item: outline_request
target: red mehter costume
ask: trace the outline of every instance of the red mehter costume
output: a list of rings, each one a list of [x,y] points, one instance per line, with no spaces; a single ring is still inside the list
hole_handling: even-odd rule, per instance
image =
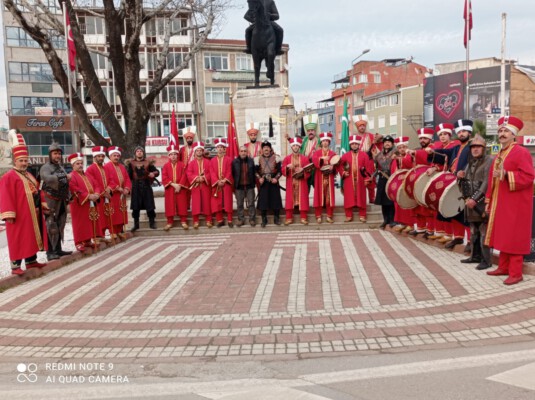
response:
[[[124,225],[128,225],[128,218],[126,196],[121,194],[118,190],[120,188],[126,188],[131,192],[132,184],[125,167],[121,163],[114,164],[112,161],[104,165],[104,168],[109,178],[108,186],[112,189],[112,197],[111,205],[113,209],[112,221],[113,225],[113,234],[122,233]],[[109,148],[109,155],[114,151],[119,148]]]
[[[194,228],[198,227],[199,215],[205,215],[208,226],[211,226],[212,217],[211,212],[211,201],[210,166],[210,161],[203,157],[200,159],[194,158],[188,165],[186,169],[186,174],[191,190],[191,207],[194,224]],[[196,142],[193,149],[200,148],[204,149],[204,144],[200,142]],[[200,176],[204,177],[205,181],[200,182]]]
[[[96,193],[92,182],[86,174],[73,171],[69,183],[69,188],[73,197],[70,203],[70,208],[74,240],[77,247],[84,244],[97,237],[99,228],[98,222],[99,216],[97,207],[95,202],[89,200],[89,195]],[[69,160],[71,163],[75,161]]]
[[[343,184],[344,206],[346,218],[348,222],[353,219],[353,208],[358,206],[359,212],[359,217],[363,223],[366,219],[366,209],[367,201],[366,194],[367,188],[366,183],[370,184],[370,177],[373,171],[369,162],[369,157],[367,153],[360,151],[354,152],[351,150],[343,155],[338,166],[338,173],[342,176],[343,172],[348,172],[349,176],[343,178]],[[360,136],[353,135],[349,138],[358,144],[360,141]]]
[[[490,211],[485,244],[500,251],[498,270],[489,272],[490,275],[504,275],[509,274],[509,278],[503,283],[510,284],[519,282],[522,278],[522,271],[523,255],[530,253],[532,215],[533,183],[535,176],[532,158],[528,150],[513,142],[505,148],[501,149],[491,167],[486,198]],[[505,127],[516,134],[522,128],[523,124],[517,117],[502,117],[499,121],[499,126]],[[493,178],[493,174],[496,169],[502,171],[502,178]]]
[[[111,199],[108,199],[104,196],[106,188],[109,188],[109,178],[104,167],[99,165],[95,162],[87,168],[85,173],[90,179],[93,182],[95,191],[100,194],[100,200],[97,205],[99,215],[98,222],[98,228],[97,237],[105,237],[106,229],[110,230],[111,235],[111,216],[112,212],[111,205]],[[101,146],[97,146],[92,149],[93,156],[100,154],[105,155],[105,148]]]
[[[285,224],[287,225],[293,221],[293,212],[295,207],[299,208],[301,222],[304,223],[307,219],[307,213],[309,210],[309,194],[307,182],[311,172],[303,172],[302,177],[292,177],[297,168],[302,168],[311,163],[306,155],[296,154],[290,154],[283,160],[282,167],[282,173],[286,178],[286,196],[285,200],[286,220]],[[301,138],[293,138],[290,142],[291,147],[295,144],[301,145]]]
[[[211,211],[216,214],[216,222],[219,223],[223,221],[223,210],[227,213],[228,222],[232,223],[233,213],[233,196],[234,180],[232,174],[232,159],[227,156],[220,157],[216,156],[210,160],[210,180],[212,188],[211,205]],[[221,188],[217,183],[222,179],[226,184]]]
[[[312,161],[317,170],[314,176],[314,204],[316,218],[321,220],[322,208],[326,208],[328,222],[332,221],[335,203],[334,179],[336,170],[333,168],[331,173],[326,174],[321,172],[322,167],[330,165],[331,158],[337,154],[334,151],[330,150],[319,149],[312,154]],[[328,135],[333,136],[329,132],[320,134],[320,140],[329,140]]]
[[[186,174],[183,163],[178,160],[174,165],[170,160],[162,167],[162,183],[165,189],[165,215],[167,219],[167,223],[171,225],[173,224],[174,216],[179,216],[182,224],[187,224],[188,194],[188,190]],[[176,193],[172,183],[177,184],[181,186],[180,192]]]
[[[415,222],[412,210],[408,209],[404,209],[400,207],[398,203],[394,199],[395,209],[395,221],[406,227],[413,227]],[[393,160],[391,167],[391,175],[399,169],[410,169],[414,167],[413,157],[409,154],[407,154],[399,160],[397,159]],[[394,139],[396,144],[408,144],[409,137],[403,137]]]

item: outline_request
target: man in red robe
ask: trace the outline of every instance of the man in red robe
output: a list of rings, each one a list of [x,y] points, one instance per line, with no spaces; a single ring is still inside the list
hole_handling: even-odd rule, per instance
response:
[[[400,169],[410,169],[414,167],[414,162],[412,156],[407,151],[408,149],[409,137],[399,137],[394,140],[398,154],[393,161],[391,165],[391,174]],[[397,224],[393,230],[400,233],[407,233],[414,228],[415,221],[412,210],[401,208],[398,203],[394,199],[395,213],[394,219]]]
[[[98,220],[99,216],[96,204],[100,197],[100,193],[96,192],[94,188],[94,184],[84,172],[83,167],[84,156],[80,153],[73,153],[68,158],[68,162],[72,165],[73,170],[70,174],[69,185],[69,189],[72,195],[72,200],[70,203],[70,208],[74,240],[75,245],[77,250],[81,252],[85,251],[87,247],[92,247],[96,246],[96,239],[99,228]],[[91,243],[91,239],[95,239],[95,243]]]
[[[368,118],[366,115],[354,115],[352,118],[358,132],[357,133],[361,138],[360,150],[368,155],[370,164],[367,168],[374,173],[375,167],[373,160],[373,154],[382,151],[382,136],[378,134],[374,134],[367,132]],[[367,186],[367,190],[370,203],[374,203],[375,199],[376,183],[372,180]]]
[[[247,125],[247,134],[249,138],[249,143],[245,143],[244,145],[247,149],[248,157],[253,158],[260,156],[261,152],[261,143],[258,139],[259,129],[259,122],[252,122]]]
[[[188,165],[186,172],[187,178],[190,185],[192,203],[191,207],[193,219],[193,229],[199,229],[199,216],[204,215],[206,219],[206,224],[208,228],[212,228],[211,196],[210,171],[210,161],[204,157],[204,149],[205,147],[203,142],[193,142],[194,158]]]
[[[359,150],[362,138],[356,135],[351,135],[349,139],[350,151],[345,153],[342,157],[338,166],[338,172],[343,178],[343,188],[345,216],[345,222],[351,222],[353,219],[353,208],[357,207],[359,211],[359,220],[366,223],[366,189],[371,183],[371,174],[368,154]]]
[[[211,211],[216,214],[216,219],[217,227],[224,226],[223,211],[227,212],[227,221],[229,228],[233,228],[233,195],[234,181],[232,173],[232,159],[226,155],[226,151],[228,144],[226,138],[215,138],[214,142],[218,155],[210,160],[210,179],[212,188],[211,205]]]
[[[183,164],[184,174],[189,164],[194,158],[194,151],[193,146],[195,135],[197,131],[196,126],[189,126],[184,129],[182,134],[184,139],[184,144],[179,150],[178,160]],[[191,203],[191,193],[188,189],[185,193],[187,197],[187,205],[189,210]]]
[[[86,174],[94,185],[95,192],[100,194],[100,198],[97,204],[97,207],[99,215],[98,221],[97,242],[105,239],[106,230],[110,230],[110,235],[113,234],[112,230],[111,217],[112,213],[111,206],[111,189],[109,185],[109,181],[110,179],[107,172],[104,167],[104,162],[106,155],[106,148],[103,146],[96,146],[92,148],[93,162],[86,170]]]
[[[309,210],[309,192],[307,182],[310,175],[310,170],[304,170],[302,169],[310,163],[308,158],[300,153],[302,141],[299,137],[288,139],[293,153],[289,155],[283,160],[282,169],[282,173],[286,178],[286,191],[285,206],[286,214],[285,225],[289,225],[293,223],[293,213],[295,208],[298,208],[300,215],[300,222],[304,225],[308,225],[307,215]]]
[[[515,284],[523,280],[522,268],[523,264],[523,255],[530,254],[532,213],[533,183],[535,176],[532,158],[529,151],[515,142],[516,136],[523,126],[523,122],[518,118],[509,116],[500,118],[498,122],[498,140],[501,145],[501,149],[491,167],[488,186],[485,201],[487,205],[486,210],[489,216],[485,245],[500,251],[498,269],[486,273],[494,276],[509,275],[503,284],[510,285]]]
[[[126,236],[123,231],[128,222],[127,205],[126,198],[131,192],[132,184],[125,167],[120,161],[122,153],[122,148],[115,146],[108,147],[108,155],[111,161],[104,166],[105,170],[109,177],[109,184],[112,194],[111,205],[113,212],[111,220],[113,227],[112,239],[119,237],[125,240]]]
[[[333,217],[335,202],[334,179],[336,172],[335,167],[329,162],[337,154],[329,148],[332,137],[332,132],[321,132],[320,139],[321,148],[312,154],[312,161],[317,171],[314,176],[314,204],[316,220],[319,225],[322,221],[322,210],[325,206],[327,216],[326,220],[329,224],[334,222]]]
[[[165,215],[168,221],[163,231],[169,231],[173,225],[175,215],[180,216],[181,225],[184,230],[188,230],[189,228],[187,221],[188,197],[188,190],[186,173],[182,162],[178,160],[179,149],[174,145],[169,145],[167,149],[169,160],[162,168],[162,183],[165,189],[164,195],[165,205]]]
[[[46,237],[46,228],[43,230],[44,220],[42,213],[41,198],[38,182],[27,170],[29,157],[28,149],[21,134],[14,130],[10,130],[9,137],[12,146],[12,158],[15,166],[0,179],[0,219],[6,222],[6,230],[12,275],[23,275],[25,271],[21,267],[23,258],[27,269],[43,267],[47,264],[37,263],[37,252],[45,250],[47,242]]]

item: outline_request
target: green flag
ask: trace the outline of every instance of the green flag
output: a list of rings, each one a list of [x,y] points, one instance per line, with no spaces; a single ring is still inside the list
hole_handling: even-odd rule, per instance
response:
[[[342,155],[350,150],[349,141],[349,129],[348,108],[348,104],[347,99],[344,99],[344,108],[342,118],[341,144],[340,150],[340,154]]]

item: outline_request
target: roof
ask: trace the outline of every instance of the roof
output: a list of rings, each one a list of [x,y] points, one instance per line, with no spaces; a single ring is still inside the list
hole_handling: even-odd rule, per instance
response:
[[[523,65],[516,65],[515,68],[520,71],[524,73],[526,75],[535,83],[535,66]]]
[[[212,80],[216,82],[236,82],[253,83],[255,80],[254,75],[254,71],[217,71],[212,74]],[[269,79],[265,77],[265,74],[260,74],[260,82],[269,82]]]

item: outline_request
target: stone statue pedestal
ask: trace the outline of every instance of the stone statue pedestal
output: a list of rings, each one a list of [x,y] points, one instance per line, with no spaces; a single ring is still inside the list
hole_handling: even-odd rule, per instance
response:
[[[287,133],[288,127],[286,116],[281,115],[281,109],[285,96],[285,90],[277,87],[272,87],[268,88],[241,89],[236,92],[233,99],[239,145],[242,145],[249,142],[247,134],[248,124],[252,122],[258,122],[260,125],[260,133],[256,139],[261,142],[267,140],[271,143],[275,153],[284,156],[288,154],[287,145],[285,138],[285,133],[292,137],[294,133],[294,129]],[[273,137],[269,138],[269,119],[271,115],[273,126]],[[292,102],[293,104],[293,99],[290,95]]]

